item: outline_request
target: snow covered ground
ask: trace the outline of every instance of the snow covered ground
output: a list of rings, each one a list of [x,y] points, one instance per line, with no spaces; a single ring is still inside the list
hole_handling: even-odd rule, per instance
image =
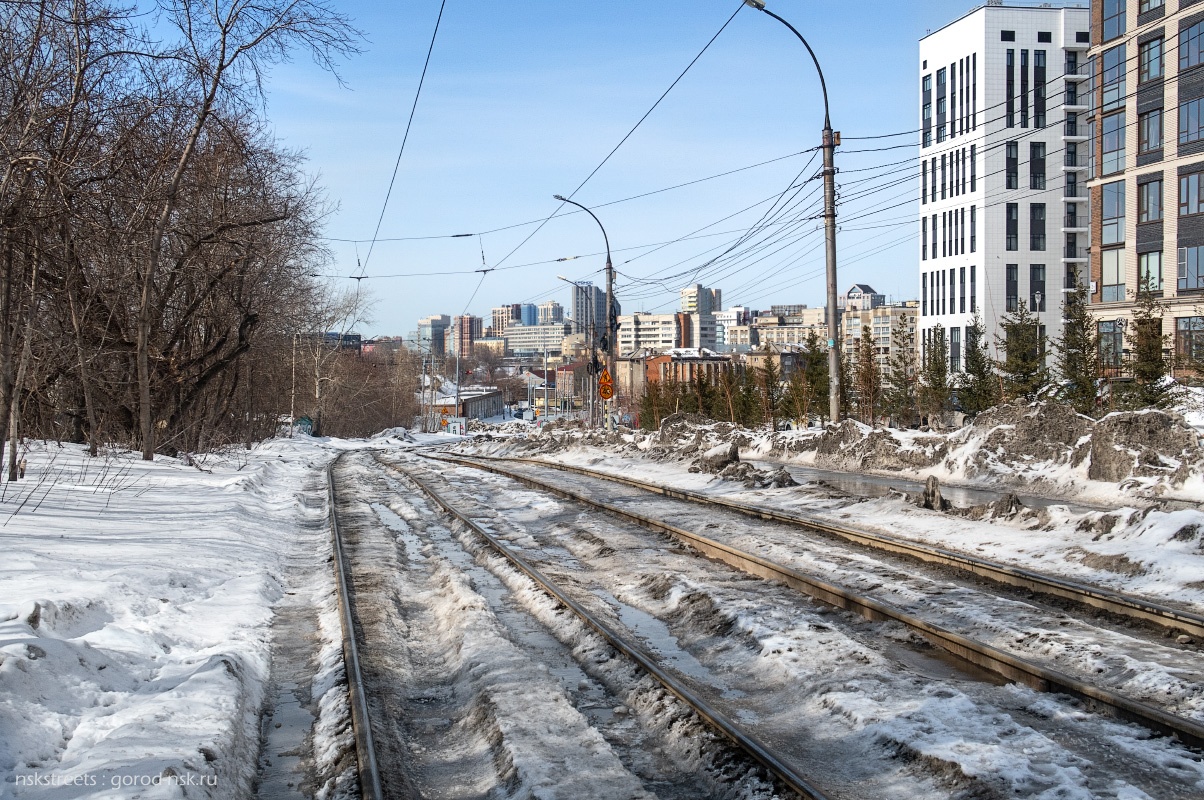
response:
[[[147,463],[131,452],[112,452],[90,459],[79,445],[32,444],[25,480],[0,486],[0,782],[0,798],[144,797],[249,797],[256,777],[260,716],[270,689],[273,613],[287,590],[309,593],[321,639],[313,668],[319,720],[313,748],[318,769],[334,766],[351,743],[345,722],[345,692],[330,570],[324,467],[342,449],[399,442],[394,430],[371,442],[297,438],[272,441],[250,452],[235,450],[188,465],[164,456]],[[313,567],[314,579],[295,586],[298,559]],[[326,793],[347,781],[333,774]]]

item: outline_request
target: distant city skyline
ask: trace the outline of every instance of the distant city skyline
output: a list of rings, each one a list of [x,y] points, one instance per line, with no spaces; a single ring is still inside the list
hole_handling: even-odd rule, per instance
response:
[[[285,145],[301,149],[334,207],[324,228],[333,258],[321,268],[337,289],[369,291],[376,300],[372,323],[356,326],[366,334],[404,334],[429,314],[488,316],[495,305],[556,300],[569,309],[571,289],[555,276],[600,283],[605,251],[598,227],[581,211],[538,225],[558,207],[551,195],[573,193],[661,96],[740,5],[730,0],[586,3],[448,4],[377,244],[371,244],[440,5],[434,1],[396,8],[350,0],[340,6],[368,36],[365,52],[340,67],[346,89],[308,63],[285,64],[268,78],[268,112],[276,135]],[[822,303],[823,263],[813,181],[786,196],[779,219],[741,246],[738,241],[796,176],[813,177],[822,118],[818,80],[805,50],[781,25],[749,9],[740,12],[653,112],[573,199],[591,207],[606,227],[618,275],[615,293],[625,312],[671,310],[682,287],[697,282],[723,289],[726,304]],[[844,138],[835,160],[841,172],[840,284],[866,281],[894,299],[914,296],[916,180],[909,179],[917,138],[857,139],[917,129],[915,61],[920,37],[966,13],[965,2],[815,4],[776,0],[769,6],[801,29],[822,63],[831,95],[832,121]],[[662,190],[734,170],[743,170],[682,188]]]

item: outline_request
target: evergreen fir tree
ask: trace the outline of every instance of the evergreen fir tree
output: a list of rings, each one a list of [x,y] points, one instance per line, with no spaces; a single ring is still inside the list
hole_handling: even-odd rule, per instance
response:
[[[999,381],[993,370],[991,361],[986,345],[985,331],[980,317],[976,315],[966,333],[964,364],[964,371],[958,383],[958,396],[962,410],[968,414],[975,414],[999,404]]]
[[[853,371],[854,386],[853,387],[859,419],[866,424],[876,428],[876,418],[880,408],[882,392],[882,376],[878,366],[873,338],[870,329],[863,327]]]
[[[781,412],[782,389],[780,383],[780,372],[778,364],[767,346],[764,365],[759,371],[758,375],[764,411],[764,417],[770,422],[771,430],[776,430],[778,418]]]
[[[1149,291],[1138,291],[1131,322],[1126,328],[1125,337],[1130,349],[1129,369],[1133,381],[1113,384],[1115,407],[1126,410],[1139,410],[1149,408],[1165,408],[1174,401],[1177,385],[1169,378],[1173,360],[1164,353],[1169,346],[1169,334],[1163,334],[1163,320],[1167,308]]]
[[[1098,351],[1099,339],[1096,320],[1089,310],[1086,287],[1080,282],[1073,291],[1066,293],[1062,336],[1054,345],[1057,367],[1063,383],[1059,394],[1060,398],[1081,414],[1094,415],[1097,410],[1097,386],[1100,375],[1100,367]]]
[[[921,413],[929,418],[930,425],[933,417],[949,410],[952,393],[948,368],[949,352],[944,327],[938,324],[929,330],[927,347],[925,348],[921,368],[919,396]]]
[[[892,334],[892,352],[888,361],[887,373],[884,381],[882,405],[883,411],[893,419],[896,425],[906,427],[919,422],[918,399],[919,366],[917,357],[914,328],[908,323],[908,318],[899,318]]]
[[[820,338],[814,329],[809,331],[804,346],[803,356],[805,360],[805,378],[811,390],[812,408],[820,416],[822,421],[826,422],[828,418],[829,404],[825,401],[828,395],[829,379],[828,353],[825,341]]]
[[[996,338],[998,345],[1005,353],[1004,359],[995,365],[1002,379],[1004,399],[1034,399],[1048,381],[1048,373],[1044,365],[1045,339],[1037,318],[1030,313],[1025,303],[1021,299],[1016,312],[1004,316],[1000,321],[1004,335]]]
[[[762,407],[761,398],[753,368],[746,366],[742,373],[737,401],[737,408],[740,424],[750,428],[758,426],[762,420]]]

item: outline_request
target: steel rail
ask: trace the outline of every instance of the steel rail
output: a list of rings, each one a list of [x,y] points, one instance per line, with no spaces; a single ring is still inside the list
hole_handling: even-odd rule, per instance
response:
[[[856,613],[872,621],[897,621],[934,645],[979,667],[1039,691],[1067,694],[1084,702],[1090,709],[1107,712],[1118,718],[1138,723],[1156,732],[1170,736],[1191,747],[1204,750],[1204,725],[1023,659],[921,619],[892,605],[856,593],[848,589],[666,522],[491,464],[484,464],[461,457],[442,455],[431,460],[450,462],[508,477],[530,487],[566,498],[669,534],[704,554],[754,576],[775,580],[824,602]],[[543,466],[553,466],[542,462],[533,462]]]
[[[1176,633],[1186,633],[1204,640],[1204,616],[1152,602],[1127,594],[1056,577],[1019,567],[1002,564],[940,547],[918,543],[886,534],[861,530],[819,519],[809,515],[765,508],[722,498],[711,497],[699,492],[660,485],[574,466],[558,464],[536,459],[472,456],[473,459],[515,462],[550,468],[622,484],[667,497],[723,508],[762,519],[811,529],[871,548],[908,556],[973,574],[991,581],[1070,601],[1122,617],[1154,625]]]
[[[357,774],[363,800],[384,800],[384,795],[375,750],[355,634],[353,607],[346,570],[346,565],[336,513],[336,491],[333,471],[342,454],[327,467],[329,516],[332,537],[345,669],[347,677],[350,709],[357,761]]]
[[[743,731],[725,715],[698,696],[682,681],[659,666],[653,658],[640,647],[625,640],[615,631],[566,594],[553,582],[527,561],[513,552],[491,534],[460,511],[428,484],[409,472],[401,472],[447,513],[467,526],[546,592],[571,611],[615,648],[637,664],[670,692],[691,708],[705,721],[806,800],[828,800],[828,796],[812,785],[805,777],[753,736]]]

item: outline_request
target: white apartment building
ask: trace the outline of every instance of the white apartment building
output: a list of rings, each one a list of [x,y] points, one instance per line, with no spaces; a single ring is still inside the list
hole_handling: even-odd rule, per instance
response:
[[[695,313],[714,314],[722,309],[722,289],[707,289],[700,284],[696,283],[679,290],[681,311],[688,313]]]
[[[542,325],[547,324],[564,322],[564,309],[557,301],[548,301],[538,305],[538,324]]]
[[[637,312],[631,315],[618,316],[619,326],[617,349],[619,354],[629,354],[638,350],[663,351],[676,348],[704,348],[713,350],[715,346],[716,330],[714,314],[688,313],[653,314],[644,312]]]
[[[1020,7],[994,0],[920,39],[919,65],[921,141],[920,154],[919,339],[922,347],[936,324],[945,327],[952,371],[962,370],[968,328],[976,314],[982,318],[989,351],[1000,357],[996,344],[1001,318],[1023,302],[1036,315],[1050,341],[1060,337],[1064,288],[1087,270],[1090,221],[1086,184],[1090,162],[1090,135],[1085,120],[1089,107],[1086,64],[1090,26],[1089,8]]]
[[[507,351],[516,355],[529,355],[546,352],[557,355],[561,353],[562,343],[571,330],[567,323],[552,323],[545,325],[512,325],[507,328],[505,336]]]

